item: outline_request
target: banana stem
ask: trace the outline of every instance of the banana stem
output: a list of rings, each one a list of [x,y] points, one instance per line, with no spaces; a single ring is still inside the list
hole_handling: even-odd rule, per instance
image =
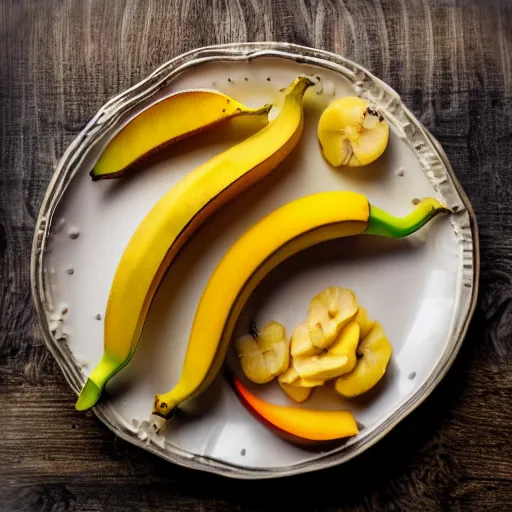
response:
[[[107,381],[120,370],[119,361],[114,360],[107,355],[104,355],[99,363],[90,375],[81,391],[75,406],[78,411],[86,410],[94,406],[98,401],[101,395]]]
[[[417,231],[434,217],[442,213],[452,213],[448,208],[432,198],[425,198],[417,206],[414,211],[402,218],[396,217],[370,204],[370,213],[365,234],[370,234],[394,238],[401,238],[409,235]]]
[[[292,93],[301,98],[306,89],[316,84],[306,76],[299,76],[289,85],[285,93],[287,95]]]
[[[247,109],[246,114],[251,115],[265,115],[269,113],[273,105],[272,103],[267,103],[260,107]]]

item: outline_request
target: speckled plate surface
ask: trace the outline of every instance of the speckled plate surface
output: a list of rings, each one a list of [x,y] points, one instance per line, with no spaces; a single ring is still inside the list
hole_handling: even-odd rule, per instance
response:
[[[476,301],[478,274],[478,238],[475,217],[442,149],[388,86],[358,65],[331,53],[280,43],[257,43],[203,48],[169,61],[143,81],[109,101],[69,147],[59,163],[42,206],[35,235],[31,270],[34,300],[45,340],[74,392],[78,392],[103,352],[103,316],[112,278],[123,249],[146,212],[177,181],[196,166],[242,137],[241,128],[231,125],[170,148],[138,172],[120,180],[92,183],[88,174],[107,142],[131,117],[158,100],[182,89],[215,88],[253,107],[271,100],[276,105],[271,115],[277,114],[282,96],[280,90],[301,74],[320,76],[320,81],[305,97],[306,126],[298,148],[275,173],[218,213],[183,251],[158,292],[149,314],[138,350],[130,365],[111,381],[101,402],[93,411],[117,435],[174,463],[237,478],[270,478],[321,469],[347,461],[374,444],[424,400],[450,367],[462,342]],[[325,408],[350,408],[363,427],[357,436],[328,451],[306,450],[277,438],[246,411],[221,375],[185,419],[170,422],[156,435],[148,424],[154,393],[169,390],[179,377],[195,307],[214,267],[231,244],[252,224],[280,205],[310,193],[339,189],[362,191],[372,203],[398,216],[411,211],[413,199],[433,195],[456,212],[450,217],[439,218],[405,241],[358,236],[322,245],[300,253],[267,278],[244,311],[237,330],[244,332],[250,319],[259,324],[272,319],[282,322],[289,332],[305,318],[308,299],[329,284],[353,288],[370,315],[382,323],[395,349],[385,380],[362,400],[344,401],[331,390],[316,392],[306,405]],[[334,98],[351,94],[362,95],[381,111],[391,126],[390,143],[383,157],[364,169],[345,172],[334,170],[321,158],[315,129],[322,109]],[[290,403],[275,383],[251,388],[262,397],[280,404]]]

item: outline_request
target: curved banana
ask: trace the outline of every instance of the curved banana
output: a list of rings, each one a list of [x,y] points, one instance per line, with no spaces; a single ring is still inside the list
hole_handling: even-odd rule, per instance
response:
[[[94,181],[120,177],[129,169],[147,155],[164,147],[235,117],[245,115],[267,115],[272,105],[268,104],[258,108],[250,108],[240,103],[228,96],[217,91],[199,90],[191,90],[176,93],[162,100],[143,111],[127,124],[107,145],[90,174]]]
[[[282,109],[277,117],[263,129],[237,145],[218,155],[189,174],[164,195],[144,218],[129,242],[118,265],[111,288],[105,317],[104,338],[105,349],[102,359],[89,376],[76,404],[76,409],[84,410],[93,406],[99,398],[106,382],[129,362],[135,351],[151,301],[170,264],[187,241],[198,229],[204,221],[222,206],[277,167],[292,150],[301,136],[303,125],[303,114],[302,99],[305,91],[313,83],[305,77],[299,77],[288,88]]]
[[[421,227],[437,214],[449,211],[434,199],[424,199],[413,212],[403,218],[396,218],[369,204],[365,196],[355,192],[338,191],[319,193],[296,200],[274,211],[251,228],[230,248],[213,273],[200,299],[193,324],[181,377],[176,386],[167,393],[155,396],[154,413],[167,419],[178,405],[198,395],[209,385],[218,372],[223,362],[238,318],[251,293],[267,274],[285,259],[305,248],[331,239],[361,234],[371,234],[397,238],[407,236]]]

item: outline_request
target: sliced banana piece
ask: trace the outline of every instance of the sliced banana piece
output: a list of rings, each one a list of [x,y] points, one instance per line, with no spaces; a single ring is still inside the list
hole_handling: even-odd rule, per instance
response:
[[[354,368],[351,372],[341,376],[335,381],[335,388],[337,392],[346,397],[354,397],[363,393],[375,386],[385,373],[392,353],[392,347],[386,335],[382,326],[379,322],[375,322],[372,328],[362,341],[357,349],[358,361]]]
[[[240,359],[242,368],[244,373],[252,382],[261,384],[269,382],[282,373],[286,371],[289,365],[289,345],[286,338],[286,334],[284,326],[277,322],[269,322],[264,327],[260,333],[255,337],[249,334],[242,337],[236,340],[235,347],[237,354]]]
[[[323,155],[328,162],[335,167],[345,166],[354,167],[364,166],[376,160],[383,153],[387,146],[389,138],[389,126],[377,110],[371,108],[366,100],[355,96],[336,99],[323,112],[318,125],[318,136]]]
[[[311,356],[306,358],[294,358],[292,363],[295,370],[301,379],[330,380],[351,371],[355,367],[357,360],[356,355],[356,351],[359,340],[360,329],[358,322],[352,321],[344,327],[336,341],[330,348],[320,355]]]
[[[327,288],[315,296],[310,302],[308,310],[308,326],[310,338],[314,346],[320,349],[326,349],[334,342],[342,328],[357,315],[358,307],[355,295],[351,290],[336,286],[332,286]]]

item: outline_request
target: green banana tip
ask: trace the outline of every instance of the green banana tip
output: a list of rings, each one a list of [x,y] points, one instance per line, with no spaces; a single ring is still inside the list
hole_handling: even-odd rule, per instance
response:
[[[100,397],[102,392],[102,388],[98,387],[91,379],[87,379],[85,384],[81,391],[75,406],[75,409],[79,411],[84,411],[89,409],[95,405],[98,401]]]
[[[419,229],[436,216],[444,213],[448,214],[453,213],[449,208],[433,198],[426,198],[415,203],[416,206],[414,210],[404,217],[398,218],[370,204],[370,214],[368,220],[368,224],[365,233],[396,238],[401,238],[410,235]]]

